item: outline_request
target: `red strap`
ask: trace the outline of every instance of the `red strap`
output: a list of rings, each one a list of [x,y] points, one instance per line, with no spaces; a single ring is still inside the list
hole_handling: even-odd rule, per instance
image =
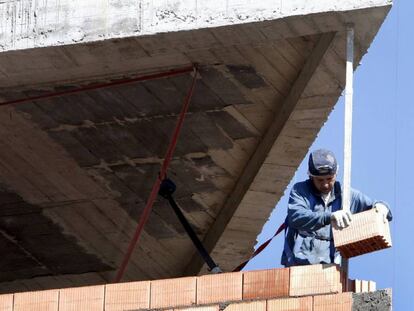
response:
[[[165,177],[167,169],[171,161],[173,153],[177,143],[179,134],[187,111],[189,106],[194,89],[196,81],[197,75],[197,70],[194,66],[194,75],[193,80],[185,100],[181,111],[171,140],[166,153],[161,169],[160,173],[155,182],[145,207],[143,211],[138,224],[135,231],[134,235],[131,240],[124,258],[119,269],[114,282],[119,282],[122,278],[124,273],[133,251],[139,239],[142,232],[144,226],[148,219],[159,190],[161,182]]]
[[[186,73],[193,71],[194,67],[192,66],[187,66],[187,67],[169,70],[169,71],[141,76],[132,78],[118,79],[110,82],[94,84],[84,86],[77,88],[66,90],[65,91],[51,92],[41,95],[2,102],[1,101],[0,106],[15,104],[37,100],[67,95],[81,92],[103,88],[116,86],[130,83],[156,79],[173,76]]]
[[[248,263],[248,262],[264,250],[276,236],[285,229],[286,225],[283,222],[273,236],[258,247],[249,259],[242,263],[233,270],[233,272],[237,272],[242,270]]]

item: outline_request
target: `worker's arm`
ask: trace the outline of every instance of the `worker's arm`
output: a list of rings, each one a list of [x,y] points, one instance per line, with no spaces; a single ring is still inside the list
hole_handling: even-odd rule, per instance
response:
[[[372,208],[376,206],[378,206],[380,212],[382,212],[386,213],[386,216],[389,222],[392,220],[392,214],[388,205],[388,204],[382,201],[374,201],[370,198],[364,194],[357,190],[353,189],[352,188],[351,197],[352,197],[351,202],[351,209],[352,213],[358,213]]]
[[[288,224],[289,226],[298,230],[303,230],[312,231],[317,230],[324,226],[330,224],[331,220],[331,213],[326,211],[326,212],[313,211],[310,206],[309,201],[305,199],[304,194],[301,194],[295,186],[294,186],[290,194],[288,206]]]

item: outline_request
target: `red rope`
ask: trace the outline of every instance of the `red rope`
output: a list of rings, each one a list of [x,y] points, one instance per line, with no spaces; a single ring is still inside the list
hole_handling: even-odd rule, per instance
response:
[[[259,246],[256,250],[251,256],[250,258],[242,263],[233,270],[233,272],[237,272],[242,270],[248,263],[248,262],[264,250],[273,239],[275,237],[281,232],[285,229],[285,223],[282,223],[278,229],[272,237]]]
[[[169,71],[159,73],[151,74],[134,78],[127,78],[105,83],[95,84],[90,85],[81,87],[75,89],[62,91],[58,92],[52,92],[42,95],[24,98],[9,101],[0,103],[0,106],[15,104],[36,100],[54,97],[76,93],[91,90],[102,88],[115,86],[130,83],[136,82],[167,77],[186,73],[190,72],[194,70],[194,66],[190,66],[182,68],[169,70]]]
[[[193,66],[194,74],[193,80],[185,100],[181,111],[171,140],[166,153],[161,169],[160,173],[155,182],[153,186],[145,208],[141,216],[135,232],[131,240],[124,258],[119,269],[114,282],[119,282],[122,278],[127,266],[133,251],[139,239],[142,232],[144,226],[148,219],[159,190],[161,182],[165,177],[167,169],[171,161],[173,153],[175,149],[178,139],[181,128],[193,93],[196,81],[197,75],[197,69]]]

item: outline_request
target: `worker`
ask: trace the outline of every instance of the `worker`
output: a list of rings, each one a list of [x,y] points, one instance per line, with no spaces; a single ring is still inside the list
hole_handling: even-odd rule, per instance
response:
[[[336,179],[338,166],[334,155],[330,150],[320,149],[310,153],[308,165],[308,171],[309,179],[305,181],[296,183],[292,188],[289,199],[287,215],[285,223],[285,240],[281,263],[286,267],[298,265],[341,263],[341,258],[333,243],[332,226],[343,228],[348,227],[352,220],[352,215],[375,207],[384,218],[391,220],[392,216],[387,204],[380,201],[373,201],[368,197],[357,190],[351,189],[350,211],[342,209],[342,200],[341,185]]]

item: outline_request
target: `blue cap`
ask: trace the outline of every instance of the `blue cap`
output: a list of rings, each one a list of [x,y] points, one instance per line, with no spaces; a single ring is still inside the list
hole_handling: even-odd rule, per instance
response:
[[[323,176],[332,175],[336,174],[337,170],[337,162],[335,156],[331,151],[324,149],[319,149],[310,153],[308,165],[308,171],[309,175],[314,176]]]

